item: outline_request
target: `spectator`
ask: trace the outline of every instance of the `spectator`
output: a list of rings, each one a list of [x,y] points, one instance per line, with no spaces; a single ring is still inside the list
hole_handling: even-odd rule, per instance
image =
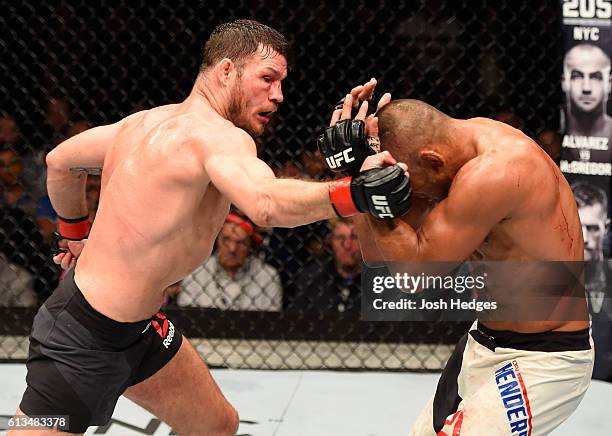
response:
[[[12,115],[4,114],[0,116],[0,146],[2,150],[10,149],[17,153],[23,166],[21,177],[23,182],[26,187],[29,194],[33,199],[37,199],[46,193],[46,189],[44,177],[44,171],[43,156],[24,141],[23,136],[19,127]]]
[[[34,290],[34,279],[31,273],[21,267],[10,262],[4,254],[0,253],[0,307],[33,307],[37,305],[38,301],[38,297]]]
[[[550,129],[544,129],[536,136],[536,141],[545,152],[550,156],[553,161],[559,165],[561,150],[562,141],[561,136],[557,131]]]
[[[0,252],[4,254],[10,263],[26,269],[34,276],[34,290],[44,299],[49,291],[54,289],[57,280],[58,272],[57,267],[52,263],[50,248],[45,242],[32,215],[19,206],[20,200],[11,194],[9,190],[0,197],[2,203],[0,207]],[[0,178],[5,180],[10,177],[2,159],[0,157]],[[3,151],[0,155],[8,156]],[[0,189],[3,183],[0,179]]]
[[[308,225],[291,228],[273,228],[269,234],[266,247],[266,261],[278,270],[280,274],[284,292],[285,303],[292,301],[298,275],[313,258],[318,258],[325,255],[322,244],[328,232],[327,226],[322,221]]]
[[[51,149],[67,138],[67,136],[71,111],[70,104],[67,98],[60,96],[53,96],[48,102],[47,106],[46,123],[44,133],[45,139],[47,142],[47,148]]]
[[[4,113],[0,115],[0,146],[3,148],[11,148],[17,151],[22,151],[23,147],[23,139],[19,128],[14,118],[8,114]]]
[[[24,180],[25,164],[14,150],[10,149],[0,150],[0,207],[11,209],[20,209],[29,216],[36,216],[39,229],[47,244],[50,240],[50,234],[53,230],[54,224],[54,217],[50,227],[46,221],[50,212],[54,213],[48,202],[48,197],[41,197],[40,200],[36,201],[31,191],[27,188]]]
[[[314,260],[299,274],[296,283],[295,297],[291,309],[310,310],[329,310],[341,312],[349,311],[356,312],[360,310],[360,296],[361,254],[357,234],[353,223],[345,218],[329,220],[330,233],[328,237],[328,242],[331,249],[331,256],[323,260]]]
[[[53,288],[57,278],[57,269],[51,259],[50,248],[43,234],[34,217],[40,203],[35,201],[23,182],[24,164],[14,150],[10,149],[0,150],[0,250],[6,257],[11,264],[24,268],[34,277],[34,289],[43,298],[49,290]]]
[[[33,199],[24,184],[23,180],[24,164],[15,151],[11,149],[0,150],[0,207],[16,208],[20,208],[32,215],[36,207]]]
[[[313,151],[305,149],[301,152],[300,159],[304,171],[303,172],[304,177],[313,180],[322,180],[331,177],[329,170],[318,150]]]
[[[244,218],[234,213],[229,213],[216,241],[217,252],[182,281],[181,290],[177,298],[178,305],[185,306],[211,307],[226,310],[245,310],[280,311],[282,303],[282,289],[278,272],[255,255],[254,251],[261,243],[261,236],[255,232],[253,225]]]
[[[283,285],[285,300],[291,300],[293,295],[296,276],[313,257],[317,258],[325,255],[322,242],[327,232],[327,227],[322,221],[311,224],[292,228],[274,228],[269,232],[265,249],[265,257],[269,263],[279,271]],[[275,167],[275,173],[278,178],[285,178],[318,179],[326,173],[321,174],[318,168],[326,168],[322,159],[319,154],[320,165],[309,161],[309,157],[303,157],[311,152],[302,152],[301,159],[304,171],[292,159]]]

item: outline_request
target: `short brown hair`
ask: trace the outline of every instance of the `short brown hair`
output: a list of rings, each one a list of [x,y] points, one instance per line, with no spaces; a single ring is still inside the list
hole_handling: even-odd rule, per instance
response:
[[[264,47],[267,56],[272,51],[284,56],[289,64],[291,55],[289,42],[281,33],[261,23],[251,20],[242,19],[222,24],[214,29],[204,46],[202,54],[203,59],[200,68],[200,73],[225,58],[230,59],[239,66],[248,57],[256,53],[260,45]]]
[[[378,112],[378,121],[381,150],[388,150],[397,160],[406,161],[408,157],[416,153],[424,147],[437,142],[445,142],[447,138],[447,125],[450,117],[424,102],[410,99],[393,100]]]

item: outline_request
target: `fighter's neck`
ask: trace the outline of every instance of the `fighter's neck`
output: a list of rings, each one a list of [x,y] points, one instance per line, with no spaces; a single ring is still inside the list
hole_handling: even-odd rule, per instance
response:
[[[229,115],[227,98],[224,98],[224,93],[218,90],[215,90],[213,84],[209,83],[203,76],[198,76],[190,94],[182,103],[186,110],[192,111],[196,111],[200,113],[205,112],[213,112],[217,114],[222,118],[229,120]]]
[[[456,167],[457,171],[466,163],[481,154],[479,147],[479,142],[478,137],[473,127],[468,120],[464,120],[454,119],[449,129],[448,140],[447,146],[449,150],[448,156],[452,156],[452,161],[447,163],[452,166]]]

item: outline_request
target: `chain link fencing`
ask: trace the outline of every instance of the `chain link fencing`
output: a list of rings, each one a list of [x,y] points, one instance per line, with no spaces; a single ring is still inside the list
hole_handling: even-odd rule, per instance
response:
[[[59,272],[50,260],[49,241],[57,219],[46,195],[44,156],[62,140],[94,125],[114,122],[135,111],[182,100],[190,91],[198,70],[202,45],[216,24],[239,18],[253,18],[276,28],[292,40],[296,62],[283,85],[285,100],[267,134],[260,139],[261,156],[279,176],[318,179],[330,178],[314,148],[314,136],[328,121],[332,104],[354,86],[376,76],[380,92],[391,92],[394,97],[420,98],[455,117],[491,116],[513,124],[532,137],[544,129],[558,130],[560,59],[559,12],[557,2],[499,1],[397,1],[341,0],[337,2],[258,0],[226,0],[219,2],[127,2],[118,0],[33,2],[4,2],[1,15],[2,85],[0,173],[0,359],[13,361],[27,358],[27,337],[35,311],[57,285]],[[214,256],[183,282],[169,289],[166,310],[211,365],[244,368],[304,368],[436,370],[444,366],[454,342],[466,331],[466,323],[432,322],[388,323],[359,321],[359,274],[354,262],[359,249],[350,222],[321,223],[290,229],[257,229],[263,241],[255,240],[239,221],[224,225]],[[89,176],[87,191],[90,214],[93,220],[99,196],[99,177]]]

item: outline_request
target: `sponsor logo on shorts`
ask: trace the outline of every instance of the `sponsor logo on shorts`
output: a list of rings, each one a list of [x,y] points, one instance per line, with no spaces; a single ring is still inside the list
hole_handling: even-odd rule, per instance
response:
[[[511,434],[521,436],[527,436],[531,435],[532,427],[532,417],[529,400],[523,379],[519,369],[518,361],[514,360],[507,363],[495,371],[495,379],[501,398],[503,405],[506,410],[506,416],[510,426]]]
[[[155,319],[151,320],[151,324],[155,329],[161,338],[162,340],[162,345],[166,348],[168,348],[172,342],[175,334],[175,329],[173,323],[167,319],[165,315],[159,313],[155,315]]]
[[[463,420],[463,410],[459,410],[445,420],[444,429],[438,432],[437,436],[461,436],[461,431]],[[449,431],[448,434],[445,430]]]

